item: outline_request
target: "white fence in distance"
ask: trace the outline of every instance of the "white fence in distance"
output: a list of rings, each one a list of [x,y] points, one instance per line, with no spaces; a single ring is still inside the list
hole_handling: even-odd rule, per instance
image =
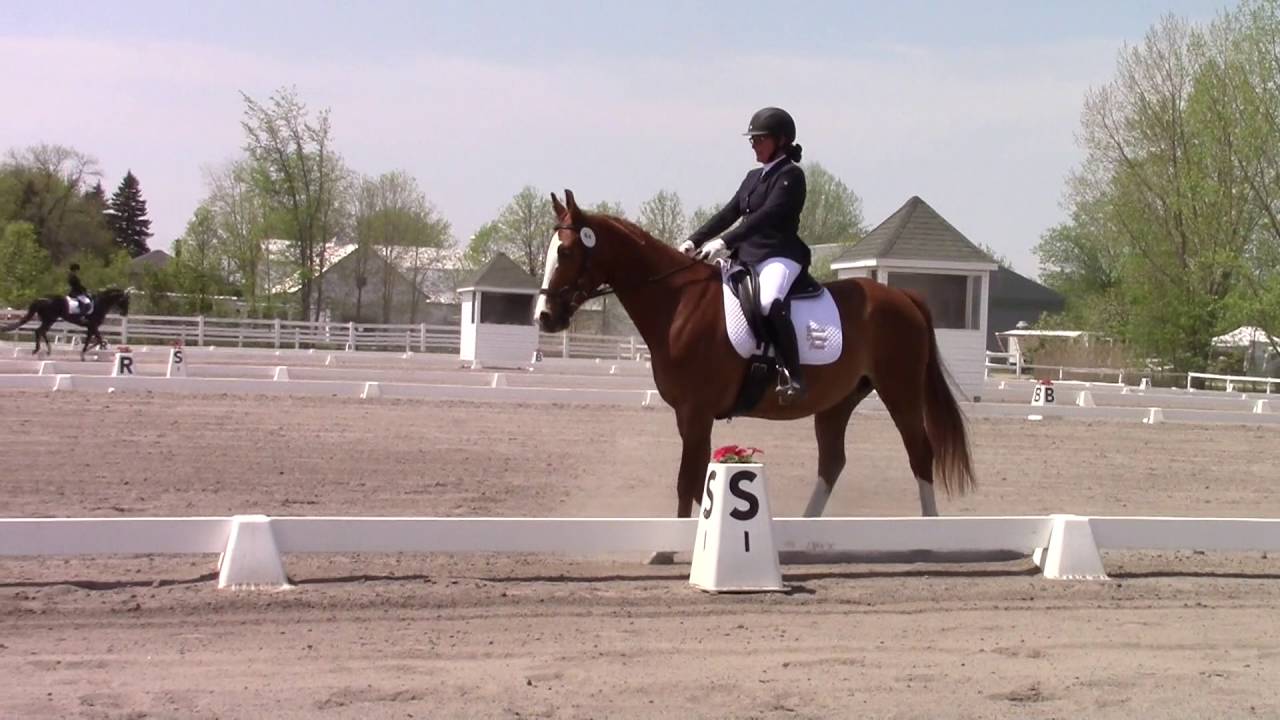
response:
[[[1263,385],[1266,394],[1271,394],[1273,385],[1280,384],[1280,378],[1229,375],[1189,372],[1187,376],[1187,382],[1186,389],[1189,391],[1193,390],[1193,380],[1200,379],[1203,385],[1205,381],[1215,381],[1224,383],[1226,392],[1238,391],[1243,387],[1255,388]]]
[[[127,317],[109,315],[101,328],[104,337],[121,344],[143,342],[166,344],[178,342],[191,346],[223,346],[275,348],[318,348],[342,350],[376,350],[410,352],[458,353],[460,349],[461,331],[458,325],[347,323],[178,316],[131,315]],[[634,336],[609,336],[580,333],[541,333],[538,347],[545,356],[559,357],[631,359],[648,357],[648,351],[642,340]],[[60,321],[51,328],[51,343],[74,343],[84,336],[84,328]],[[7,335],[14,340],[31,340],[34,324],[30,324]]]
[[[280,555],[287,553],[403,552],[422,553],[504,552],[591,555],[626,552],[687,551],[693,548],[697,519],[296,517],[236,516],[177,518],[74,518],[0,519],[0,557],[139,554],[221,554],[219,587],[278,587],[286,582]],[[1070,565],[1103,567],[1099,549],[1199,550],[1229,552],[1280,552],[1280,519],[1048,516],[909,518],[775,518],[772,523],[778,551],[840,552],[951,551],[1014,551],[1037,558],[1049,578],[1087,577],[1070,572]]]

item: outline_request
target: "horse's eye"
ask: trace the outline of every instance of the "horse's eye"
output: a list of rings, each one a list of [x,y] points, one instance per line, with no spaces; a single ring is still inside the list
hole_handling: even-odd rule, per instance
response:
[[[567,248],[563,246],[557,247],[557,256],[560,261],[564,261],[568,256],[569,252]]]

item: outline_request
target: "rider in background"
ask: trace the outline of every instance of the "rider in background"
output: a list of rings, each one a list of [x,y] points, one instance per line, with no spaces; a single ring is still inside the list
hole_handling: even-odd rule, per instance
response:
[[[761,310],[766,314],[770,339],[784,367],[779,387],[780,400],[785,404],[802,398],[806,390],[799,362],[797,340],[785,298],[793,283],[811,263],[810,250],[797,233],[806,195],[805,174],[797,163],[801,160],[802,147],[796,143],[796,125],[790,114],[780,108],[766,107],[752,115],[746,134],[761,168],[749,171],[732,199],[678,248],[685,253],[704,260],[727,248],[736,260],[755,269],[759,277]],[[729,229],[740,218],[738,225]]]
[[[92,302],[88,292],[80,280],[77,274],[81,267],[76,263],[71,263],[67,280],[70,290],[69,295],[79,303],[80,315],[82,318],[87,316],[91,312],[92,306]]]

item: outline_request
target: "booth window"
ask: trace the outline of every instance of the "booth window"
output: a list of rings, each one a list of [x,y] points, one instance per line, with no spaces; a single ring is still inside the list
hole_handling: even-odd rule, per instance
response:
[[[485,291],[480,302],[480,324],[530,325],[534,322],[532,316],[535,297],[527,294],[503,293]]]
[[[912,290],[922,295],[932,315],[934,327],[938,329],[978,329],[977,316],[979,310],[969,313],[969,301],[971,296],[970,275],[949,274],[910,273],[894,271],[888,273],[888,286]],[[976,292],[980,295],[980,286]]]

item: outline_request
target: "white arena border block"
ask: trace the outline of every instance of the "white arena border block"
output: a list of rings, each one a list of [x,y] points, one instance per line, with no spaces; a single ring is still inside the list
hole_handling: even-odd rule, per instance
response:
[[[1051,579],[1076,580],[1108,580],[1104,569],[1102,559],[1093,535],[1088,518],[1071,515],[1053,515],[1050,538],[1046,548],[1035,550],[1033,559],[1042,569],[1044,577]]]
[[[225,550],[219,559],[218,589],[282,589],[290,587],[272,529],[272,519],[264,515],[244,515],[231,518],[231,524]]]

